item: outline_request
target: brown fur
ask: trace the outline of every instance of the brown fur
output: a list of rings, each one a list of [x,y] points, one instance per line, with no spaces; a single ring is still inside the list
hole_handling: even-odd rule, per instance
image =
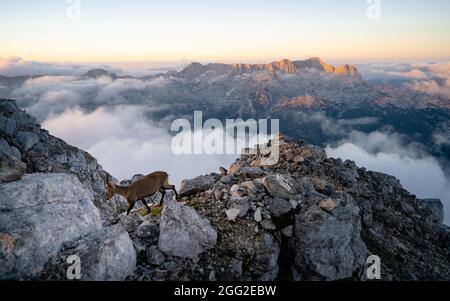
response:
[[[169,185],[169,175],[165,172],[157,172],[150,174],[126,187],[118,186],[110,182],[109,176],[106,181],[106,186],[105,199],[110,200],[114,195],[118,194],[122,196],[127,199],[129,206],[128,205],[127,216],[135,205],[136,201],[141,201],[150,212],[150,208],[144,198],[152,196],[158,192],[162,193],[161,203],[163,200],[167,189],[168,190],[173,190],[178,198],[178,194],[176,190],[174,185]]]

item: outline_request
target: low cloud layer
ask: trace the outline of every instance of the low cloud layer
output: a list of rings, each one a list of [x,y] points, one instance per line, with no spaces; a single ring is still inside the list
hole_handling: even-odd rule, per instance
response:
[[[392,175],[399,179],[404,188],[415,194],[420,198],[438,198],[443,202],[445,211],[445,223],[450,225],[450,180],[445,173],[437,160],[430,156],[424,154],[422,150],[418,150],[412,145],[405,145],[398,135],[392,135],[379,132],[375,132],[368,135],[354,132],[347,140],[343,141],[334,147],[330,146],[326,148],[327,154],[331,157],[354,160],[360,166],[366,167],[369,170],[377,171]]]
[[[98,68],[103,68],[120,75],[124,74],[139,77],[159,73],[164,73],[173,70],[177,70],[187,65],[190,62],[184,61],[175,61],[159,62],[155,61],[139,62],[114,62],[103,64],[89,64],[59,63],[53,63],[33,61],[26,60],[16,56],[11,56],[4,58],[0,58],[0,75],[11,77],[31,75],[56,75],[71,76],[84,74],[91,69]]]
[[[43,123],[43,127],[49,130],[51,134],[61,138],[70,144],[83,148],[93,155],[107,171],[119,179],[127,179],[138,173],[147,174],[156,170],[165,170],[171,175],[171,181],[178,186],[181,180],[217,171],[220,166],[228,167],[236,159],[237,155],[176,155],[172,152],[171,145],[172,138],[168,129],[152,123],[145,118],[145,108],[138,106],[119,106],[112,110],[101,107],[91,113],[85,113],[80,109],[71,109],[56,117],[50,118]]]
[[[20,57],[12,56],[5,58],[0,58],[0,75],[12,77],[30,75],[34,76],[39,75],[81,75],[93,68],[107,68],[114,72],[121,73],[121,69],[99,64],[95,65],[77,64],[46,63],[42,62],[24,60]]]
[[[47,119],[50,115],[56,115],[60,114],[69,108],[82,107],[89,107],[96,108],[105,105],[117,105],[126,103],[133,104],[151,102],[151,96],[150,89],[163,88],[168,80],[157,78],[145,81],[137,79],[127,78],[113,80],[106,77],[102,77],[96,79],[72,76],[45,76],[27,80],[21,87],[13,91],[9,97],[17,99],[19,106],[25,109],[40,121]],[[159,104],[158,107],[163,108],[164,104]]]
[[[450,97],[450,62],[443,62],[439,63],[427,63],[405,64],[375,64],[359,66],[364,78],[371,80],[402,80],[404,87],[410,89],[411,91],[418,92],[434,96],[439,96]]]

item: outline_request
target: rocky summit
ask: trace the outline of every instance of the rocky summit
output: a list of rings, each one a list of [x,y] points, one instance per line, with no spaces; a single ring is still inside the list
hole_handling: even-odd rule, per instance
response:
[[[17,108],[14,101],[0,99],[0,280],[67,280],[67,259],[75,255],[81,262],[81,280],[199,280],[204,281],[227,280],[367,280],[368,257],[375,255],[381,259],[381,280],[450,280],[450,230],[443,222],[443,206],[439,200],[422,200],[406,191],[395,177],[359,168],[354,162],[328,158],[324,150],[300,140],[281,138],[278,163],[271,166],[261,166],[262,158],[268,152],[256,151],[254,155],[244,154],[227,169],[221,168],[221,172],[183,181],[179,200],[175,201],[172,194],[167,194],[162,208],[154,207],[151,212],[138,208],[125,217],[126,202],[118,196],[108,204],[103,198],[106,173],[92,156],[52,136],[40,128],[32,117]]]

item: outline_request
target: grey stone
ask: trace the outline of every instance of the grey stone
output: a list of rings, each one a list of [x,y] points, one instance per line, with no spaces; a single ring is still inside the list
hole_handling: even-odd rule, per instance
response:
[[[16,122],[14,119],[5,117],[4,116],[0,116],[0,131],[6,134],[6,135],[13,136],[15,132],[17,123]]]
[[[358,273],[362,274],[367,252],[366,247],[360,236],[361,228],[359,210],[355,202],[350,195],[346,194],[342,196],[341,207],[334,209],[333,215],[330,215],[317,206],[312,206],[302,211],[296,216],[295,225],[295,231],[294,235],[296,240],[295,247],[296,252],[294,262],[295,269],[294,279],[299,280],[337,280],[350,279]]]
[[[226,210],[226,214],[228,222],[229,221],[235,221],[238,217],[241,212],[239,209],[233,208],[231,209]]]
[[[292,206],[290,202],[288,200],[281,198],[277,197],[270,199],[269,204],[270,208],[269,209],[272,215],[276,217],[280,217],[288,213],[292,210]]]
[[[26,152],[27,151],[35,146],[39,141],[39,136],[34,133],[29,132],[25,132],[19,131],[17,134],[17,139],[21,147],[22,151]]]
[[[133,274],[136,268],[136,252],[128,233],[123,228],[120,224],[111,226],[106,227],[90,235],[84,237],[77,241],[77,247],[63,250],[58,255],[57,260],[52,260],[47,267],[45,272],[50,275],[50,280],[68,280],[65,277],[67,266],[65,263],[67,257],[74,255],[79,257],[81,265],[81,281],[122,281]]]
[[[148,263],[153,264],[151,265],[159,266],[165,261],[165,257],[163,253],[158,249],[158,247],[153,245],[149,248],[148,248],[146,252],[147,258]]]
[[[200,217],[194,209],[187,206],[183,206],[172,200],[170,200],[165,203],[160,223],[159,249],[166,254],[172,256],[184,258],[194,258],[206,250],[213,248],[217,241],[217,233],[212,227],[207,219]]]
[[[285,175],[277,174],[270,174],[263,179],[263,183],[265,187],[271,196],[275,197],[288,198],[286,199],[296,198],[297,192],[295,186],[295,181],[290,177]]]
[[[254,218],[257,223],[258,221],[258,223],[262,221],[262,219],[261,208],[257,208],[254,214]]]
[[[256,186],[253,181],[245,181],[240,184],[240,186],[246,189],[250,192],[256,194],[259,192],[258,188]]]
[[[256,243],[254,247],[255,251],[255,258],[252,264],[252,268],[254,275],[253,279],[257,281],[274,281],[277,277],[279,270],[278,261],[280,253],[280,247],[277,241],[274,236],[269,233],[262,233],[260,239]]]
[[[241,174],[246,176],[250,178],[259,178],[265,175],[265,172],[259,167],[246,167],[248,166],[240,168],[240,172]]]
[[[271,231],[275,231],[277,229],[274,223],[270,220],[265,220],[260,223],[261,227],[265,230]]]
[[[214,183],[217,179],[217,175],[207,175],[205,176],[200,176],[193,179],[188,180],[184,180],[181,182],[181,186],[179,192],[180,196],[188,197],[207,190],[212,188]]]
[[[242,218],[242,217],[246,216],[248,212],[250,209],[250,203],[247,197],[231,197],[231,199],[227,202],[228,204],[228,208],[232,209],[236,209],[239,210],[239,214],[238,216]]]
[[[34,174],[26,175],[19,181],[0,185],[0,236],[9,241],[10,247],[0,254],[0,278],[13,280],[26,279],[35,279],[43,269],[46,262],[57,254],[63,243],[93,233],[101,228],[101,222],[98,209],[94,206],[92,193],[85,189],[75,175],[64,174]]]

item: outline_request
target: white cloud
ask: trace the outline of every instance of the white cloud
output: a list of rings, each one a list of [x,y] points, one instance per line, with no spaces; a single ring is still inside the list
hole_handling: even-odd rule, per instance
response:
[[[119,179],[131,178],[135,174],[139,173],[144,174],[159,170],[167,171],[171,176],[171,181],[178,186],[181,180],[217,171],[220,166],[228,167],[235,159],[237,155],[176,155],[172,153],[171,144],[172,138],[167,129],[148,121],[145,117],[146,108],[139,106],[119,106],[112,110],[100,108],[91,113],[85,113],[79,109],[71,109],[58,116],[50,118],[43,123],[43,128],[47,129],[52,134],[63,139],[68,143],[79,147],[87,151],[95,157],[106,170]]]
[[[130,103],[132,104],[143,103],[151,103],[151,94],[158,89],[163,89],[171,80],[158,78],[148,80],[144,80],[128,78],[123,78],[115,80],[105,77],[95,79],[72,76],[45,76],[26,80],[22,86],[14,90],[9,97],[17,99],[19,106],[25,109],[41,121],[45,120],[50,115],[60,114],[69,108],[73,108],[77,106],[95,108],[104,105],[114,105]],[[123,95],[127,93],[127,98]],[[158,107],[164,107],[160,104]]]
[[[33,61],[28,61],[16,56],[13,56],[5,58],[0,58],[0,75],[7,76],[43,75],[81,75],[94,68],[106,68],[113,72],[122,73],[122,70],[103,65],[68,64],[52,63],[48,63]]]
[[[435,96],[441,96],[450,97],[450,62],[445,62],[441,63],[426,63],[404,64],[380,64],[364,65],[360,66],[360,70],[366,79],[381,79],[383,80],[398,79],[406,80],[405,87],[413,91]]]
[[[387,72],[387,75],[394,77],[412,79],[426,79],[428,78],[426,74],[422,71],[417,69],[412,69],[414,70],[407,71],[401,72],[403,71],[397,71]]]
[[[409,83],[409,88],[415,91],[431,95],[440,95],[448,97],[450,97],[450,78],[442,81],[432,80],[416,81],[410,84]]]
[[[433,134],[433,139],[434,143],[440,146],[445,145],[450,146],[450,121],[446,121],[446,122],[441,123],[436,129]]]

